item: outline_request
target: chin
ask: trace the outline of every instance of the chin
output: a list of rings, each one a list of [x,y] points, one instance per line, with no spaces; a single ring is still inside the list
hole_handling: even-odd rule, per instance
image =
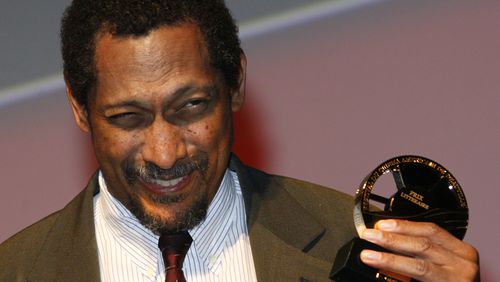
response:
[[[176,196],[173,202],[171,196],[167,197],[156,196],[147,200],[136,198],[131,198],[129,205],[131,211],[143,225],[157,235],[169,233],[175,233],[192,229],[199,224],[205,219],[209,202],[206,193],[205,193],[193,199],[183,198],[182,195]]]

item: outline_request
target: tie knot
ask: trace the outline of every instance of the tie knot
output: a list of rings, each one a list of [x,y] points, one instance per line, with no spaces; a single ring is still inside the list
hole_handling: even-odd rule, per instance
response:
[[[189,248],[192,241],[191,237],[187,231],[183,231],[183,232],[171,234],[164,234],[160,236],[158,246],[162,252],[174,252],[180,255],[185,256]]]
[[[185,281],[182,269],[183,262],[186,255],[192,242],[192,238],[187,231],[183,231],[183,232],[171,234],[164,234],[160,236],[159,240],[158,245],[162,253],[163,258],[166,272],[166,281]]]

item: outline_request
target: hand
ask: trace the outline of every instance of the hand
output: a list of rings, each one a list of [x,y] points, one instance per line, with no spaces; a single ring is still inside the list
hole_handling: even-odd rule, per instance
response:
[[[474,247],[456,238],[445,230],[433,223],[404,221],[406,220],[390,220],[377,221],[374,229],[366,229],[361,237],[366,240],[381,246],[398,254],[376,252],[368,250],[361,251],[361,260],[366,264],[377,269],[401,274],[422,281],[474,281],[479,278],[478,253]]]

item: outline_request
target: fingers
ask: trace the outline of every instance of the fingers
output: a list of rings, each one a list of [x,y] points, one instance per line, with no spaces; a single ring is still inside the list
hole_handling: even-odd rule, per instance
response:
[[[454,253],[463,258],[468,260],[477,261],[477,251],[471,246],[458,239],[445,230],[435,224],[427,222],[415,222],[403,220],[383,220],[378,222],[375,226],[376,229],[393,234],[399,234],[407,236],[398,239],[390,237],[386,238],[390,241],[398,241],[393,243],[397,245],[402,241],[406,242],[405,246],[409,248],[407,251],[403,249],[401,252],[408,252],[412,254],[419,254],[423,255],[431,253],[435,253],[432,247],[439,246],[448,251]],[[416,238],[411,241],[409,238]],[[387,246],[387,248],[391,248],[391,246]]]
[[[433,243],[428,237],[416,237],[381,231],[374,229],[367,229],[363,234],[362,238],[397,253],[412,256],[417,256],[426,259],[432,259],[433,263],[442,264],[449,263],[449,258],[454,255],[449,251],[438,245]]]
[[[361,258],[363,262],[377,269],[382,269],[386,271],[397,273],[405,276],[414,278],[423,281],[445,281],[442,277],[438,277],[433,268],[434,268],[433,264],[430,264],[425,261],[426,260],[394,255],[394,254],[378,252],[367,250],[361,252]],[[425,277],[432,277],[433,280],[425,279]]]
[[[362,234],[362,238],[394,252],[394,254],[364,250],[361,254],[361,260],[365,263],[376,268],[405,275],[423,281],[471,281],[478,273],[478,258],[477,251],[471,246],[457,239],[443,229],[432,223],[426,223],[397,220],[385,220],[377,222],[375,229],[368,229]]]
[[[424,259],[401,256],[389,253],[378,252],[367,250],[361,252],[361,260],[366,264],[377,269],[400,274],[421,281],[433,282],[434,281],[455,281],[473,281],[478,274],[478,266],[470,261],[457,261],[451,265],[438,265]]]

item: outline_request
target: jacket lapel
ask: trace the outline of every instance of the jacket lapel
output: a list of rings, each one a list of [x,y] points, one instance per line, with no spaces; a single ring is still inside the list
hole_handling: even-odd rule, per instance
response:
[[[97,246],[94,225],[93,212],[93,197],[98,191],[97,178],[95,174],[84,191],[83,191],[61,211],[43,245],[41,252],[30,274],[29,281],[100,281]],[[56,271],[47,272],[46,265],[57,265]]]
[[[300,205],[285,189],[281,189],[279,180],[261,172],[246,168],[234,155],[231,159],[230,169],[235,170],[238,174],[245,200],[249,233],[256,272],[259,281],[327,281],[327,274],[333,263],[309,255],[307,252],[315,243],[319,241],[325,232],[325,228]]]
[[[256,222],[252,227],[250,231],[250,238],[256,272],[258,281],[329,281],[327,274],[333,263],[312,256],[289,244],[281,238],[273,234],[271,230]]]

